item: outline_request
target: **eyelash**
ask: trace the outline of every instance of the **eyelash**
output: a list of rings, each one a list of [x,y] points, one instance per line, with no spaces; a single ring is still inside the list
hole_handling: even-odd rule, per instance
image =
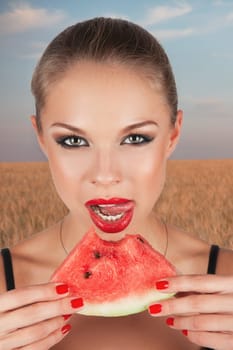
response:
[[[86,140],[83,138],[79,136],[73,135],[69,135],[67,136],[58,138],[56,141],[59,145],[65,148],[72,148],[87,147],[89,146]],[[82,141],[86,144],[80,145],[74,145],[70,144],[70,145],[66,143],[68,139],[70,141],[71,139],[76,140]]]
[[[72,148],[88,147],[89,145],[87,141],[83,138],[79,136],[73,135],[68,135],[68,136],[57,138],[59,139],[56,139],[57,144],[65,148],[73,149]],[[120,144],[121,145],[127,144],[128,145],[140,146],[142,145],[151,142],[155,138],[147,135],[139,134],[134,133],[136,134],[131,134],[126,137]],[[82,143],[81,145],[79,144],[74,145],[65,143],[68,141],[70,142],[72,138],[73,140],[78,141]],[[128,139],[131,138],[131,141],[132,142],[126,142],[124,141]],[[137,139],[136,141],[135,138],[138,139],[138,138],[141,139],[138,143]],[[133,141],[132,139],[133,137],[134,139]]]
[[[141,146],[150,142],[155,138],[147,135],[139,134],[134,133],[136,134],[131,134],[129,135],[123,140],[124,142],[121,142],[121,145],[127,144],[128,145]],[[134,140],[131,140],[131,142],[125,142],[125,140],[134,138]],[[135,138],[137,139],[139,138],[142,140],[138,142]]]

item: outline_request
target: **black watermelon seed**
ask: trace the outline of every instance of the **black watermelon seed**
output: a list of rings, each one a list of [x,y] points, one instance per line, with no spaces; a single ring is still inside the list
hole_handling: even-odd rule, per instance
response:
[[[101,255],[99,251],[95,251],[94,253],[94,257],[97,259],[101,258]]]
[[[145,243],[145,242],[141,237],[137,237],[137,239],[143,243]]]
[[[92,272],[88,271],[87,270],[84,274],[84,278],[87,279],[92,275]]]

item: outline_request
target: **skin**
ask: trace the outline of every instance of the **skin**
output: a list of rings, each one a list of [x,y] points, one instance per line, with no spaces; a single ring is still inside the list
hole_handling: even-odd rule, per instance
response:
[[[69,213],[65,218],[63,228],[63,237],[65,246],[68,252],[90,227],[92,223],[84,203],[93,198],[124,197],[135,201],[135,209],[132,222],[122,233],[115,235],[118,239],[126,233],[140,233],[151,243],[154,248],[163,253],[166,245],[166,237],[164,228],[160,221],[152,212],[153,206],[160,196],[165,180],[167,160],[174,150],[180,137],[182,122],[182,111],[178,112],[176,126],[171,126],[168,106],[164,97],[142,74],[121,66],[113,66],[88,62],[82,62],[72,67],[59,82],[55,84],[49,93],[42,114],[42,133],[37,132],[35,116],[31,118],[41,148],[47,157],[55,186],[59,195],[69,209]],[[148,311],[127,317],[107,318],[87,317],[75,314],[67,321],[61,315],[73,313],[78,310],[71,307],[71,300],[78,297],[66,293],[57,295],[54,283],[47,283],[56,267],[64,260],[65,254],[60,244],[59,237],[60,222],[12,248],[14,269],[17,289],[6,293],[4,283],[0,283],[1,300],[0,321],[4,326],[0,333],[0,349],[19,348],[19,338],[23,349],[91,349],[95,347],[114,350],[120,347],[137,350],[141,349],[196,350],[203,346],[213,347],[218,350],[233,350],[233,255],[231,251],[221,249],[218,261],[217,275],[211,276],[206,275],[210,245],[177,228],[168,224],[168,237],[169,241],[167,257],[183,275],[167,280],[165,292],[172,291],[179,293],[180,297],[161,302],[161,312],[151,315]],[[61,147],[56,140],[72,135],[80,138],[81,146],[70,149]],[[154,140],[138,145],[130,143],[132,134],[146,135]],[[60,330],[67,322],[72,325],[72,331],[65,337]],[[53,125],[61,123],[83,130],[73,133],[67,127]],[[168,316],[173,318],[173,325],[168,326],[165,321]],[[112,236],[96,230],[102,238],[113,238]],[[126,130],[129,126],[149,121],[149,123]],[[183,329],[188,330],[187,337],[182,333]],[[141,136],[135,140],[145,140]]]
[[[50,168],[57,191],[65,204],[70,209],[72,220],[68,218],[65,223],[74,233],[76,227],[80,227],[81,232],[86,232],[92,223],[84,204],[88,199],[99,198],[124,197],[135,201],[134,219],[121,236],[139,231],[146,234],[156,228],[152,208],[160,195],[165,181],[166,161],[174,149],[179,138],[182,121],[182,111],[178,112],[176,127],[171,127],[169,117],[169,109],[162,94],[156,93],[147,80],[135,73],[123,68],[119,77],[119,69],[99,64],[87,63],[82,63],[71,69],[49,94],[46,105],[42,113],[43,127],[43,133],[37,136],[42,149],[49,160]],[[81,144],[90,146],[70,149],[60,147],[55,141],[59,138],[69,136],[74,133],[64,127],[53,125],[60,123],[64,123],[82,130],[74,135],[84,138]],[[153,139],[151,143],[131,144],[129,137],[133,134],[145,135]],[[67,238],[66,247],[70,248],[78,236],[75,232],[71,244]],[[129,131],[124,131],[127,127],[147,122],[144,126],[134,127]],[[109,237],[98,230],[101,237]],[[36,119],[32,119],[34,126]]]

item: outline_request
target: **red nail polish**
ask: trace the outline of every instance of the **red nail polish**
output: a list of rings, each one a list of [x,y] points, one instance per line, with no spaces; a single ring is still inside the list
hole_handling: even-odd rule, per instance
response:
[[[183,335],[187,336],[188,334],[188,330],[184,329],[185,330],[182,330]]]
[[[174,324],[174,318],[170,317],[166,319],[166,324],[169,326],[173,326]]]
[[[59,294],[64,294],[68,292],[69,288],[67,284],[60,284],[62,285],[57,285],[56,288],[56,293]]]
[[[169,284],[168,281],[164,280],[166,281],[160,281],[156,282],[156,288],[159,290],[167,289]]]
[[[162,305],[160,304],[155,304],[150,306],[149,307],[149,312],[152,314],[156,314],[161,312],[162,310]]]
[[[62,315],[64,319],[65,320],[69,319],[72,315],[73,314],[65,314],[67,315]]]
[[[61,329],[61,331],[63,335],[67,333],[71,330],[71,325],[69,324],[64,325]]]
[[[83,299],[81,298],[78,298],[71,300],[71,304],[72,308],[78,308],[83,306]]]

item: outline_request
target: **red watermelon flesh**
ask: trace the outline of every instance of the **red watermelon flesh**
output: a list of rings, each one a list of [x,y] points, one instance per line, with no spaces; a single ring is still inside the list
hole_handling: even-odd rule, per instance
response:
[[[154,250],[148,242],[140,235],[127,235],[122,239],[118,241],[106,241],[101,239],[92,227],[84,236],[54,273],[51,280],[57,282],[62,282],[67,283],[74,294],[83,298],[84,302],[84,308],[78,312],[86,315],[107,316],[121,316],[140,312],[146,309],[150,303],[173,296],[171,294],[161,293],[156,290],[155,283],[157,280],[176,275],[176,268],[158,252]]]

